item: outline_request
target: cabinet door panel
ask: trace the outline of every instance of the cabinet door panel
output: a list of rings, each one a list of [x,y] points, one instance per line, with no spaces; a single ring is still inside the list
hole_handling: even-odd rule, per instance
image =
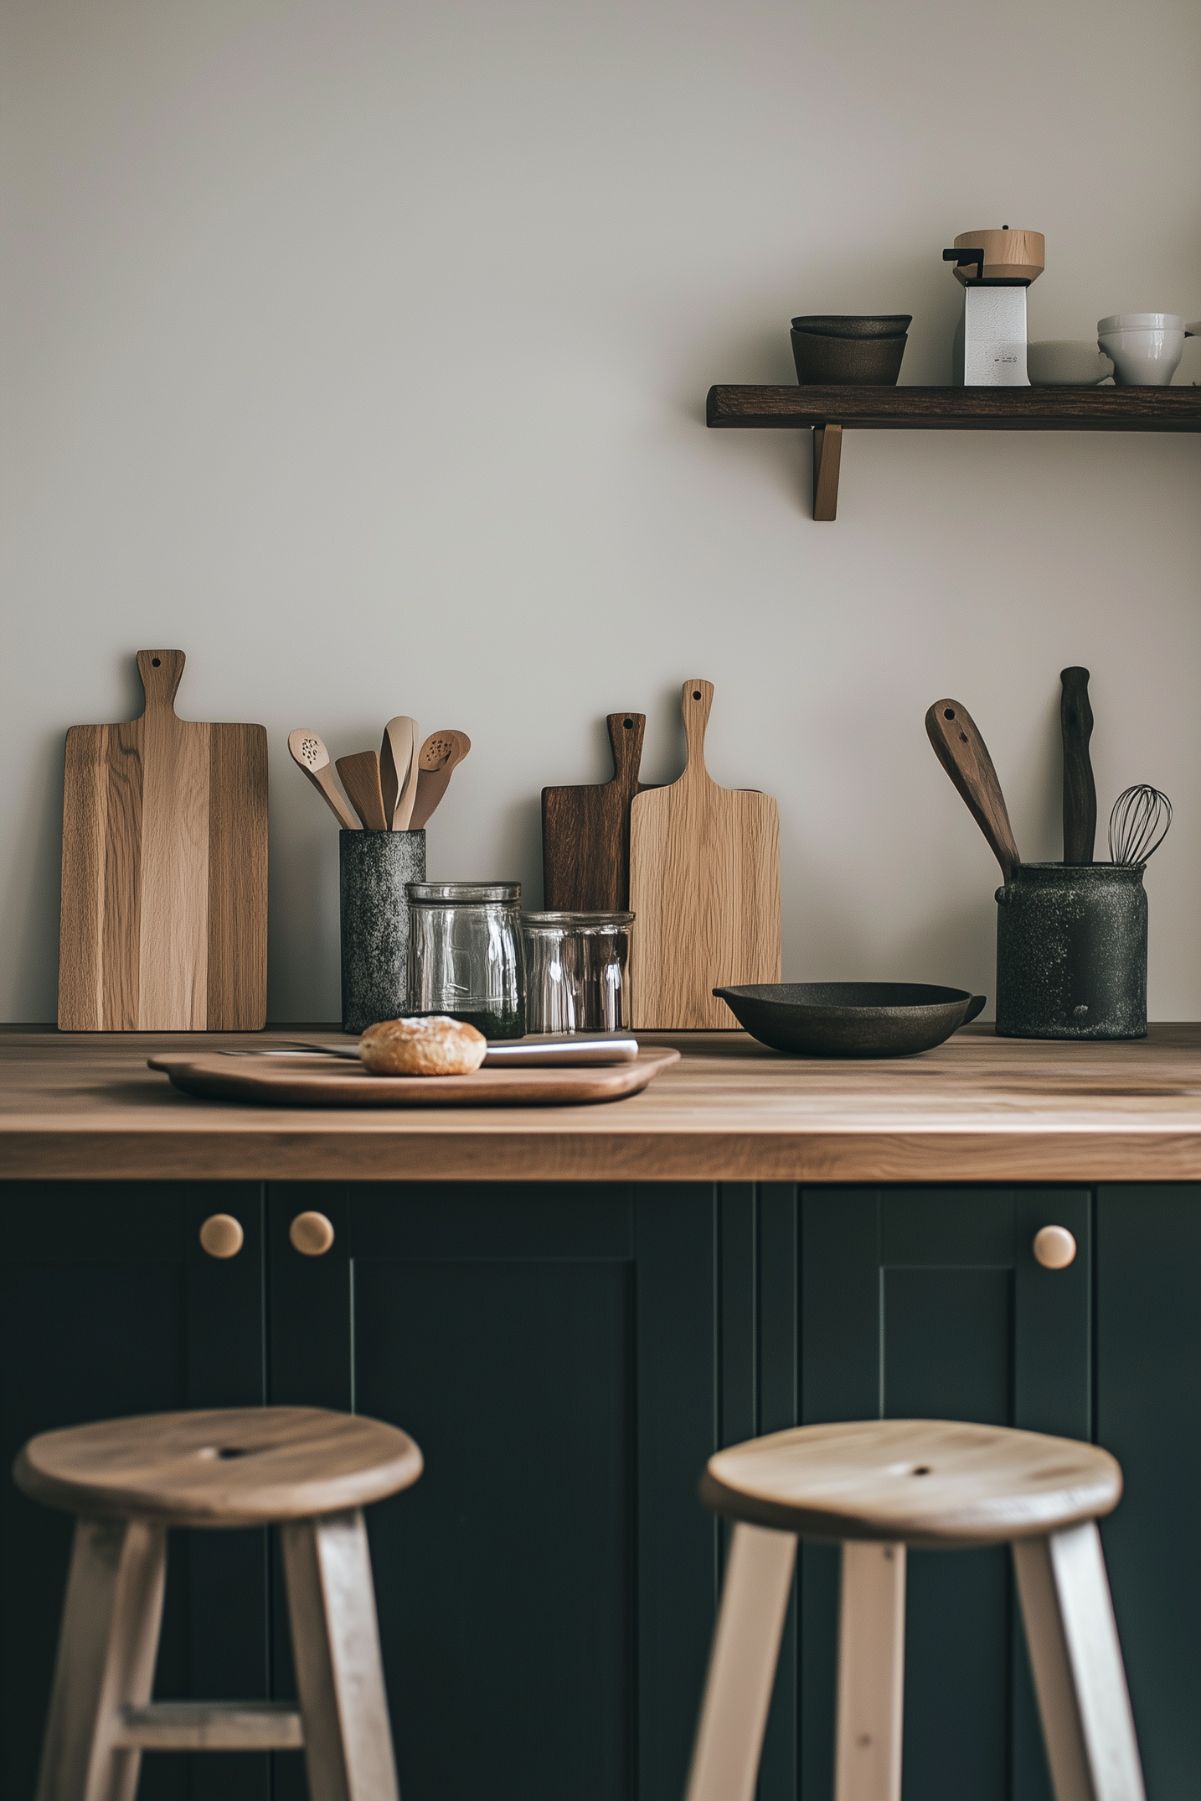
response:
[[[194,1406],[258,1404],[263,1400],[261,1197],[256,1185],[4,1184],[5,1221],[0,1273],[0,1528],[0,1794],[32,1795],[57,1636],[72,1525],[69,1517],[25,1500],[6,1476],[20,1445],[37,1432],[96,1419]],[[155,1692],[174,1698],[266,1693],[266,1572],[262,1534],[180,1534],[170,1540],[168,1602]],[[146,1759],[138,1801],[264,1801],[269,1773],[266,1759],[187,1760],[171,1756]],[[247,1239],[240,1257],[220,1263],[202,1253],[196,1235],[203,1217],[215,1210],[234,1212],[243,1223]]]
[[[1201,1538],[1197,1525],[1201,1487],[1201,1192],[1192,1186],[1102,1188],[1097,1199],[1097,1437],[1124,1465],[1124,1500],[1101,1527],[1149,1794],[1157,1801],[1195,1801],[1201,1789],[1201,1629]]]
[[[402,1792],[408,1801],[562,1801],[679,1801],[715,1603],[715,1528],[695,1497],[700,1470],[715,1441],[715,1198],[712,1189],[388,1187],[338,1189],[288,1185],[272,1192],[272,1398],[347,1406],[404,1425],[423,1447],[427,1471],[415,1489],[370,1511],[369,1522]],[[322,1258],[297,1257],[286,1238],[292,1216],[318,1206],[335,1224],[335,1246]],[[278,1759],[277,1795],[301,1795],[299,1773]]]
[[[1090,1197],[1085,1191],[982,1190],[811,1190],[801,1197],[801,1418],[807,1423],[846,1418],[945,1416],[1090,1437]],[[914,1553],[910,1563],[905,1721],[905,1797],[947,1800],[970,1794],[974,1801],[1026,1801],[1049,1794],[1006,1552]],[[802,1560],[801,1768],[804,1797],[824,1800],[831,1788],[838,1553],[829,1547],[806,1547]],[[1047,1272],[1033,1259],[1032,1240],[1040,1225],[1062,1223],[1075,1234],[1079,1254],[1067,1271]]]

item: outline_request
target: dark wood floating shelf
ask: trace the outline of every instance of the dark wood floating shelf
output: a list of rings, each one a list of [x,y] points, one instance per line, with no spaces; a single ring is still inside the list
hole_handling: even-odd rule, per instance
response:
[[[707,424],[714,428],[813,429],[813,517],[821,521],[835,519],[843,429],[905,429],[1074,431],[1201,432],[1201,388],[1099,388],[807,387],[796,386],[716,385],[708,391]]]

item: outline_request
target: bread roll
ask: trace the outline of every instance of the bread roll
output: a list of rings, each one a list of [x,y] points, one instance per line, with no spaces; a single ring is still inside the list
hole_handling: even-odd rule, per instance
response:
[[[471,1074],[482,1065],[487,1049],[487,1040],[474,1026],[445,1016],[425,1016],[377,1022],[364,1032],[359,1043],[361,1061],[367,1071],[385,1075],[436,1076]]]

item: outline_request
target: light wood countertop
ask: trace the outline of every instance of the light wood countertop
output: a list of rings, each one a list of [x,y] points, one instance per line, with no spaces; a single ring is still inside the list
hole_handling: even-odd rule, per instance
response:
[[[1147,1041],[1072,1045],[997,1039],[989,1026],[972,1026],[932,1053],[901,1061],[841,1061],[780,1059],[738,1033],[673,1038],[685,1055],[641,1096],[589,1107],[357,1110],[271,1108],[186,1098],[145,1065],[155,1050],[259,1046],[285,1039],[336,1037],[299,1028],[249,1037],[119,1036],[0,1030],[0,1177],[93,1179],[528,1180],[800,1180],[808,1182],[1201,1181],[1201,1025],[1154,1025]]]

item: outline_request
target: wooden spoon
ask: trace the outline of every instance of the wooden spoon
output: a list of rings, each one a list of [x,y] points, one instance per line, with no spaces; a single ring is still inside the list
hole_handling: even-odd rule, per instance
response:
[[[416,768],[417,724],[410,716],[394,716],[385,727],[380,754],[381,782],[386,819],[391,830],[407,829],[416,789]]]
[[[381,784],[379,755],[372,750],[337,758],[336,767],[348,795],[364,827],[373,830],[389,830]]]
[[[432,734],[425,740],[415,761],[418,772],[415,802],[410,822],[411,829],[419,829],[425,826],[443,797],[454,770],[464,759],[471,749],[471,741],[465,733],[451,729],[443,729]]]
[[[925,717],[926,730],[936,754],[971,812],[996,857],[1006,883],[1011,880],[1020,860],[1000,785],[989,752],[970,714],[956,700],[942,699],[930,707]]]
[[[359,829],[359,824],[338,787],[330,768],[330,757],[324,742],[316,732],[300,727],[289,734],[288,747],[293,760],[318,790],[344,829]]]

